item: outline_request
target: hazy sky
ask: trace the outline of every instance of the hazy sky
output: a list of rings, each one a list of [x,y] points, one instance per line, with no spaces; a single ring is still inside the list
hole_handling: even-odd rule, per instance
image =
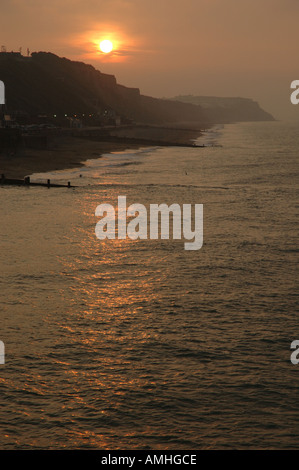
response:
[[[27,47],[32,51],[50,51],[62,56],[90,63],[103,72],[114,74],[118,82],[127,86],[139,87],[142,93],[158,97],[168,97],[183,94],[249,97],[258,100],[263,107],[279,118],[299,118],[299,106],[290,105],[290,83],[299,77],[298,55],[299,51],[299,0],[50,0],[0,0],[1,11],[0,20],[0,31],[1,45],[5,45],[8,50],[18,50],[21,45],[25,54]],[[98,44],[102,39],[112,39],[116,49],[110,56],[99,53]]]

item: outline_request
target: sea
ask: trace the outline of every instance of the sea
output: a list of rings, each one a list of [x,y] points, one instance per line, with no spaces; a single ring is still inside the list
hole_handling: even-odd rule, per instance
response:
[[[195,143],[205,147],[147,147],[106,155],[86,161],[84,167],[30,176],[33,181],[71,182],[77,188],[1,187],[0,259],[0,339],[5,345],[5,364],[0,365],[0,449],[27,449],[182,450],[219,449],[295,449],[299,447],[299,366],[291,362],[291,342],[299,340],[298,289],[298,168],[299,134],[296,124],[275,122],[233,124],[207,129]],[[127,196],[127,204],[203,204],[203,247],[198,250],[184,250],[184,240],[98,239],[95,234],[97,205],[107,203],[117,207],[118,196]]]

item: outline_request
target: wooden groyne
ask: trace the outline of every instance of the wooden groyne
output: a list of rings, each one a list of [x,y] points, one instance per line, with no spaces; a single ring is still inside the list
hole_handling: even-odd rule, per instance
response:
[[[50,188],[54,187],[55,188],[75,188],[76,186],[71,185],[70,181],[66,184],[51,183],[50,179],[47,180],[47,182],[31,182],[30,177],[26,177],[23,179],[6,178],[4,174],[2,174],[0,180],[0,185],[24,186],[38,186]]]

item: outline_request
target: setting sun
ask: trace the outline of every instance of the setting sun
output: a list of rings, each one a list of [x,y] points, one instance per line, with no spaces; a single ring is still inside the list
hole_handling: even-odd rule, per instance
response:
[[[113,43],[109,40],[103,40],[100,44],[100,50],[104,53],[108,53],[112,51],[113,47]]]

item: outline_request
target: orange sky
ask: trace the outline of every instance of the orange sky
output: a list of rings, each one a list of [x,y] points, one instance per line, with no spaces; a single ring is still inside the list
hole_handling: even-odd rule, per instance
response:
[[[21,45],[25,53],[27,46],[32,51],[50,51],[62,56],[90,63],[103,72],[114,74],[118,82],[128,86],[139,87],[142,93],[159,97],[167,97],[183,94],[250,97],[258,100],[263,107],[279,118],[299,119],[299,106],[290,105],[290,82],[299,78],[298,55],[299,44],[298,39],[299,0],[108,0],[21,0],[0,0],[1,9],[0,26],[1,45],[5,45],[8,50],[18,50]],[[105,38],[112,40],[117,48],[110,56],[97,52],[97,44]]]

